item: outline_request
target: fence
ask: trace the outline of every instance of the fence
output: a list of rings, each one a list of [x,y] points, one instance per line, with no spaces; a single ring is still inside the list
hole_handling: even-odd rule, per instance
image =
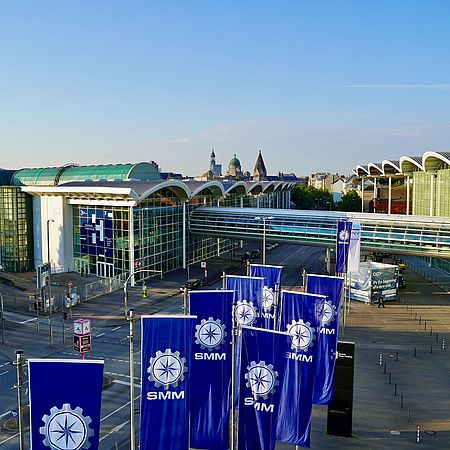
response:
[[[409,257],[404,259],[407,259],[408,268],[415,272],[419,275],[443,289],[445,291],[450,291],[450,277],[448,273],[444,270],[429,266],[428,263],[418,258]]]

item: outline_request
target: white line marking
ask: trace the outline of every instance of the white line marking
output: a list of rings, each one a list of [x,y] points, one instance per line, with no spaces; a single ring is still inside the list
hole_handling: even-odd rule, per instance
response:
[[[19,433],[16,434],[11,436],[3,441],[0,442],[0,446],[5,443],[14,438],[19,436]]]
[[[2,364],[1,363],[0,368],[5,366],[11,363],[7,362]]]
[[[8,371],[4,371],[6,372],[0,373],[0,376],[2,376],[10,372]]]
[[[100,422],[102,422],[113,415],[117,412],[121,410],[127,406],[130,405],[130,401],[129,401],[123,405],[112,412],[100,420]],[[140,398],[140,394],[134,398],[135,402],[138,398]]]
[[[101,334],[95,336],[95,338],[98,338],[103,336],[107,333],[104,332],[103,333],[99,333]]]
[[[131,421],[129,420],[127,420],[127,421],[111,429],[111,431],[104,436],[99,439],[99,443],[100,442],[114,433],[119,431]]]
[[[122,326],[118,326],[114,328],[113,327],[112,331],[115,331],[120,329],[121,327]]]

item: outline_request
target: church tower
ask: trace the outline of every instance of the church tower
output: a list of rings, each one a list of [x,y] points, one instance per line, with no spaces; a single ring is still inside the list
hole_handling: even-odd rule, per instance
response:
[[[265,180],[267,176],[267,172],[265,164],[262,155],[261,149],[260,148],[259,152],[254,169],[253,174],[253,181],[263,181]]]

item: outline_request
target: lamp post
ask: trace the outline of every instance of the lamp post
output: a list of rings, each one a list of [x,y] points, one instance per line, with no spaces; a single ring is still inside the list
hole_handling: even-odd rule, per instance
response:
[[[263,235],[262,254],[262,259],[263,265],[265,265],[266,259],[266,221],[268,220],[272,220],[275,218],[272,216],[266,217],[262,217],[259,216],[255,217],[255,220],[262,221],[263,223]]]
[[[52,302],[51,279],[51,272],[50,249],[50,229],[49,225],[52,221],[54,224],[54,219],[47,219],[47,251],[48,271],[48,275],[49,297],[49,331],[50,347],[53,347],[53,333],[52,312]]]

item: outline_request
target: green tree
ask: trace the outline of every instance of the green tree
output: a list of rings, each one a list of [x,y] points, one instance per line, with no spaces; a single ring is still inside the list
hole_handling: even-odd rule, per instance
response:
[[[339,211],[354,212],[361,211],[361,198],[355,190],[350,190],[347,194],[343,195],[343,196],[336,206]]]
[[[332,209],[333,205],[332,196],[327,190],[323,189],[317,189],[312,186],[300,185],[302,186],[295,186],[292,191],[291,199],[298,209],[316,209],[327,210]]]

